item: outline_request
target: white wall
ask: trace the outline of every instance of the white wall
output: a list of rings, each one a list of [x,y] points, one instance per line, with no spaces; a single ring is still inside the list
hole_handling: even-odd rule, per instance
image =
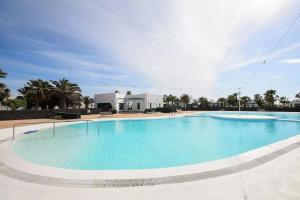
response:
[[[11,110],[9,107],[1,105],[1,102],[0,104],[0,110]]]
[[[144,93],[145,94],[130,95],[126,95],[118,93],[108,93],[106,94],[98,94],[94,95],[94,105],[96,109],[97,107],[97,103],[109,103],[111,104],[113,109],[115,109],[119,111],[119,103],[124,103],[124,110],[129,110],[129,107],[132,103],[132,111],[142,112],[146,110],[146,109],[150,109],[150,102],[151,104],[151,108],[163,107],[163,96],[161,95],[156,95]],[[140,108],[138,111],[137,107],[138,109],[138,103],[140,104]]]
[[[125,104],[125,110],[129,110],[129,105],[132,104],[132,111],[140,111],[142,112],[143,111],[146,109],[146,94],[138,94],[136,95],[126,95],[125,97],[124,104],[125,102],[124,106]],[[138,103],[140,103],[140,109],[138,110],[137,108]]]
[[[97,104],[100,103],[109,103],[111,104],[113,109],[119,110],[119,103],[123,103],[125,95],[124,94],[114,93],[108,93],[104,94],[95,94],[94,97],[94,107],[97,108]]]
[[[154,108],[163,107],[163,97],[162,95],[146,94],[146,109],[150,109],[150,102],[151,104],[151,108]]]
[[[116,105],[116,110],[119,111],[120,110],[119,105],[119,103],[124,103],[125,94],[116,93],[115,99]]]
[[[145,94],[130,95],[126,95],[125,100],[125,109],[129,109],[128,105],[131,103],[132,105],[132,111],[140,111],[141,112],[145,111],[146,109],[150,109],[150,105],[151,103],[151,108],[154,108],[163,107],[163,96],[161,95],[156,95],[144,93]],[[138,110],[137,108],[138,103],[140,103],[140,109]]]

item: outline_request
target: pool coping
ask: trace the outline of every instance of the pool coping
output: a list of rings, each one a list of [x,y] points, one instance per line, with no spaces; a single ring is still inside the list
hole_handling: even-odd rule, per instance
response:
[[[12,178],[25,182],[56,186],[73,187],[122,187],[145,186],[167,184],[188,182],[212,178],[236,173],[250,169],[270,161],[295,149],[300,147],[300,134],[287,139],[256,149],[241,154],[236,156],[214,161],[210,161],[199,164],[175,167],[139,170],[71,170],[45,166],[33,163],[23,160],[15,155],[11,148],[11,143],[7,140],[0,144],[1,151],[0,158],[0,174]],[[153,117],[157,119],[162,117]]]

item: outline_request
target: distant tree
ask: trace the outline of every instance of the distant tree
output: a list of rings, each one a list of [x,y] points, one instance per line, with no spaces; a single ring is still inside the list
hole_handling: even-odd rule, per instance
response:
[[[300,92],[294,96],[297,98],[300,98]]]
[[[179,107],[180,99],[176,97],[174,101],[175,106],[178,107]]]
[[[89,108],[89,106],[92,102],[93,104],[93,99],[88,96],[85,96],[81,99],[83,99],[83,102],[85,106],[85,108]]]
[[[185,94],[183,94],[182,96],[181,94],[180,101],[184,104],[184,108],[187,108],[187,106],[190,101],[191,97],[189,95]]]
[[[2,102],[5,101],[10,95],[10,91],[5,84],[0,82],[0,103],[4,103]],[[7,73],[3,71],[0,68],[0,78],[6,78]]]
[[[225,107],[227,102],[227,99],[223,97],[220,97],[217,101],[217,103],[221,105],[223,107]]]
[[[115,90],[115,93],[121,93],[117,90]]]
[[[172,106],[174,106],[174,104],[176,101],[177,97],[172,95],[169,95],[169,99],[171,103]]]
[[[280,97],[279,101],[282,105],[283,104],[284,107],[286,107],[286,104],[291,102],[289,100],[287,97],[283,96],[284,97]]]
[[[126,92],[126,95],[132,95],[132,92],[130,90]]]
[[[271,90],[267,90],[264,94],[264,100],[267,104],[268,106],[273,107],[275,102],[277,101],[278,97],[276,94],[276,90],[269,89]]]
[[[228,105],[233,106],[237,106],[238,102],[237,98],[237,94],[236,93],[231,95],[230,95],[227,97],[227,101]]]
[[[171,95],[164,95],[164,102],[168,105],[166,106],[170,106],[170,102],[173,107],[177,97],[170,94]]]
[[[198,98],[198,101],[200,105],[202,108],[206,108],[207,107],[209,102],[207,98],[205,97],[202,97]]]
[[[51,81],[54,86],[55,86],[53,90],[54,92],[58,97],[60,102],[59,106],[61,109],[65,109],[69,107],[77,107],[80,105],[81,99],[81,90],[79,86],[77,84],[73,83],[72,83],[68,80],[64,78],[57,81]]]
[[[200,105],[199,104],[198,100],[196,99],[195,98],[192,102],[193,107],[196,106]]]
[[[164,95],[163,98],[164,103],[168,105],[166,106],[169,106],[170,100],[168,97],[168,95]]]
[[[244,108],[246,108],[249,102],[251,102],[251,98],[248,96],[244,96],[240,98],[241,102],[242,103]]]
[[[263,107],[264,103],[264,98],[259,94],[255,94],[254,97],[254,101],[257,105],[259,107]]]

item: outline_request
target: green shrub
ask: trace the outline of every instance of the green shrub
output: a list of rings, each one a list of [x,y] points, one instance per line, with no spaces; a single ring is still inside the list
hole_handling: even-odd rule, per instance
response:
[[[117,110],[115,109],[113,109],[111,110],[112,114],[116,114],[117,112]]]
[[[11,110],[16,110],[23,107],[26,107],[26,101],[23,99],[16,98],[14,99],[8,99],[4,104],[8,106]]]

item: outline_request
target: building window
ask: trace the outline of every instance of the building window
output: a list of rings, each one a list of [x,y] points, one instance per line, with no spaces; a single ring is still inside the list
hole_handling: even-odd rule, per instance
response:
[[[124,110],[124,103],[119,103],[119,110]]]
[[[140,110],[140,103],[137,103],[137,110]]]

